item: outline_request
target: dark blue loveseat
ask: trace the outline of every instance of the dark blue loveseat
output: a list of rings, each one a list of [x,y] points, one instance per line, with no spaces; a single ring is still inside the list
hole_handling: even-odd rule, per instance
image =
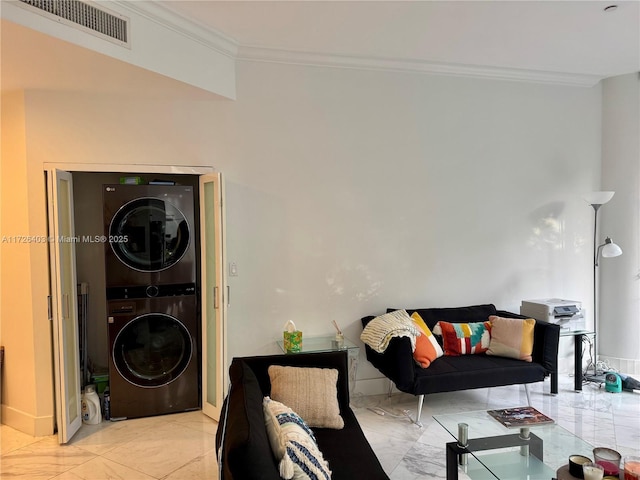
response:
[[[409,337],[393,338],[384,353],[378,353],[365,344],[367,359],[382,373],[394,383],[398,390],[418,396],[418,405],[415,423],[419,424],[423,401],[426,394],[519,384],[523,384],[529,398],[527,384],[543,381],[547,376],[551,376],[550,393],[556,394],[558,390],[557,381],[557,360],[560,329],[558,325],[537,321],[534,330],[534,342],[531,362],[483,354],[456,356],[443,356],[434,360],[428,368],[421,368],[414,360]],[[432,331],[438,321],[458,323],[484,322],[492,315],[510,318],[528,318],[511,312],[498,310],[492,304],[453,308],[432,308],[404,309],[410,314],[417,312]],[[368,316],[361,319],[363,327],[376,317]],[[387,312],[398,310],[390,307]]]

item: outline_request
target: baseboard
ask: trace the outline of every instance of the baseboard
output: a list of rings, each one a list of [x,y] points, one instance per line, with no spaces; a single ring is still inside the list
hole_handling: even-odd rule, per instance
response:
[[[634,359],[629,359],[605,356],[599,354],[599,360],[605,362],[611,368],[618,372],[626,374],[635,377],[636,375],[640,375],[640,360]]]
[[[54,426],[55,424],[53,415],[37,417],[9,406],[3,404],[1,407],[1,413],[2,423],[24,433],[35,437],[51,435],[54,433]]]

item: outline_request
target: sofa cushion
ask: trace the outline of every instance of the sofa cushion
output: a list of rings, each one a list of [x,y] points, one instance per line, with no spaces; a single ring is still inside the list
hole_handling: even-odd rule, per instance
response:
[[[489,319],[491,323],[491,338],[487,354],[517,359],[529,362],[532,362],[532,356],[534,337],[534,328],[536,323],[534,319],[519,319],[507,318],[496,316],[490,316]]]
[[[222,448],[224,471],[224,478],[261,478],[266,479],[279,478],[278,470],[276,466],[267,435],[262,407],[263,395],[253,371],[247,364],[240,360],[234,359],[230,368],[231,389],[223,406],[223,417],[219,424],[217,433],[219,445],[222,441],[224,432],[224,441]]]
[[[489,356],[485,354],[477,355],[443,356],[426,369],[417,369],[413,391],[425,394],[464,390],[544,381],[546,372],[542,365],[504,357]]]
[[[338,371],[334,369],[320,368],[308,368],[272,365],[268,369],[271,385],[271,398],[290,407],[300,415],[309,426],[339,429],[344,428],[344,422],[340,414],[340,408],[338,403],[337,392]]]
[[[389,476],[385,473],[370,444],[363,432],[353,411],[350,409],[344,412],[343,417],[345,424],[345,428],[341,430],[318,428],[313,429],[319,447],[325,458],[329,461],[329,465],[332,471],[332,479],[337,480],[389,480]]]
[[[281,478],[299,480],[320,479],[327,480],[331,478],[331,472],[327,463],[319,449],[313,433],[301,417],[290,408],[265,396],[263,404],[265,423],[274,455],[279,463],[279,469]]]
[[[442,336],[444,345],[444,353],[448,356],[455,356],[484,353],[488,349],[490,342],[490,336],[491,326],[490,321],[469,323],[451,323],[440,320],[434,329],[434,334]]]
[[[429,328],[417,312],[414,312],[411,316],[414,322],[420,330],[420,334],[416,339],[416,347],[413,353],[414,360],[423,368],[428,368],[432,361],[444,354],[444,352]]]

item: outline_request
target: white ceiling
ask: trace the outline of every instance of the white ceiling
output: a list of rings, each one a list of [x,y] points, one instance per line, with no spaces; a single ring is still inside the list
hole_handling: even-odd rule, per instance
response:
[[[119,0],[123,3],[167,11],[206,29],[213,30],[212,38],[226,37],[224,43],[233,46],[231,54],[240,59],[287,62],[317,63],[349,67],[405,69],[430,72],[493,75],[503,78],[536,79],[534,72],[551,72],[543,80],[557,81],[556,74],[581,75],[590,77],[570,84],[594,85],[600,78],[640,71],[640,0],[617,1],[618,7],[614,12],[604,12],[604,7],[617,0],[477,1],[267,1],[155,0],[147,1]],[[186,95],[197,98],[204,93],[200,90],[21,26],[2,20],[2,90],[21,89],[39,89],[108,91],[125,90],[133,95]],[[503,69],[507,74],[490,70]]]
[[[239,45],[238,56],[250,58],[258,51],[276,53],[304,53],[330,55],[361,60],[401,60],[415,62],[429,62],[479,67],[491,67],[589,75],[604,77],[640,71],[640,4],[639,0],[535,1],[452,1],[202,1],[178,0],[156,2],[183,16],[229,37]],[[605,13],[604,8],[614,3],[619,8]]]

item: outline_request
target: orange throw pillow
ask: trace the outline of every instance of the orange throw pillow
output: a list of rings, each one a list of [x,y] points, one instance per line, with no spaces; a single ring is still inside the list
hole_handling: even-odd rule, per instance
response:
[[[429,328],[417,312],[415,312],[410,316],[420,331],[421,334],[416,338],[416,346],[413,355],[414,360],[423,368],[429,367],[432,361],[444,354],[442,349]]]

